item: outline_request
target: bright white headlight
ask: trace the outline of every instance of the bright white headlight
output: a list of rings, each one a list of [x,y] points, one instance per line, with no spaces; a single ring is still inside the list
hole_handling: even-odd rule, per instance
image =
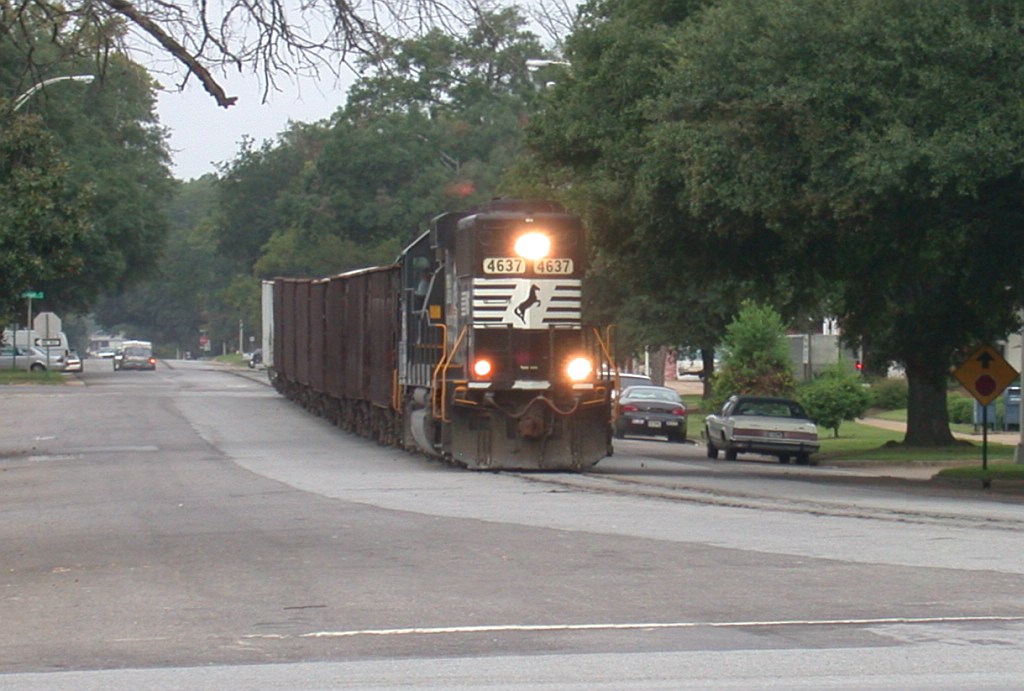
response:
[[[593,365],[590,359],[583,357],[578,357],[571,360],[568,365],[566,371],[570,380],[576,382],[582,381],[590,378],[593,372]]]
[[[524,259],[533,260],[541,259],[547,257],[551,250],[551,242],[549,237],[544,233],[537,231],[530,231],[518,237],[515,243],[514,249],[516,254]]]

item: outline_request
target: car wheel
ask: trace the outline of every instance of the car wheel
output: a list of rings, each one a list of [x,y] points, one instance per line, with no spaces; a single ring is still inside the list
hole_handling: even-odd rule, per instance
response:
[[[737,458],[737,451],[734,449],[725,449],[725,459],[731,461],[735,461]]]
[[[46,370],[46,367],[40,363],[33,363],[30,367],[31,372],[42,372]]]
[[[805,453],[801,453],[796,456],[796,463],[799,465],[810,465],[810,458],[809,454]]]
[[[707,457],[716,461],[718,457],[718,450],[715,446],[711,439],[710,435],[706,430],[706,445]]]

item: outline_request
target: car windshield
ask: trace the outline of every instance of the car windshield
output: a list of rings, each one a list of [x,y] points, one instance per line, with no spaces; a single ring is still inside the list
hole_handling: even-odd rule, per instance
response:
[[[150,351],[147,349],[140,347],[129,347],[125,349],[124,354],[125,356],[134,357],[149,357]]]
[[[805,412],[798,403],[791,401],[753,400],[751,401],[742,401],[738,404],[733,414],[738,415],[793,418],[807,418]]]
[[[623,392],[623,397],[632,400],[657,400],[678,403],[682,401],[677,393],[671,389],[659,387],[639,387],[630,387]]]

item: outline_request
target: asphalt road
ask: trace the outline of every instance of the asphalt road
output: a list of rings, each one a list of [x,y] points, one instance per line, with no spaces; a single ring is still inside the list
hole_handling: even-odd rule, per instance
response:
[[[1019,688],[1024,670],[1024,559],[1020,550],[1024,511],[1019,500],[944,491],[839,469],[793,469],[767,463],[712,463],[695,447],[629,439],[592,474],[493,474],[462,471],[347,435],[283,400],[252,374],[194,362],[162,363],[156,372],[113,372],[100,361],[90,361],[74,386],[10,387],[0,392],[0,688],[20,689],[635,688]]]

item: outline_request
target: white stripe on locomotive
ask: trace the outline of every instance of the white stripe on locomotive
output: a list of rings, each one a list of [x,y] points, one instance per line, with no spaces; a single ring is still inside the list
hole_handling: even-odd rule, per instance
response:
[[[578,326],[581,321],[582,292],[580,279],[571,278],[551,279],[472,278],[472,322],[478,327],[498,326],[522,329],[541,329],[550,326]]]

